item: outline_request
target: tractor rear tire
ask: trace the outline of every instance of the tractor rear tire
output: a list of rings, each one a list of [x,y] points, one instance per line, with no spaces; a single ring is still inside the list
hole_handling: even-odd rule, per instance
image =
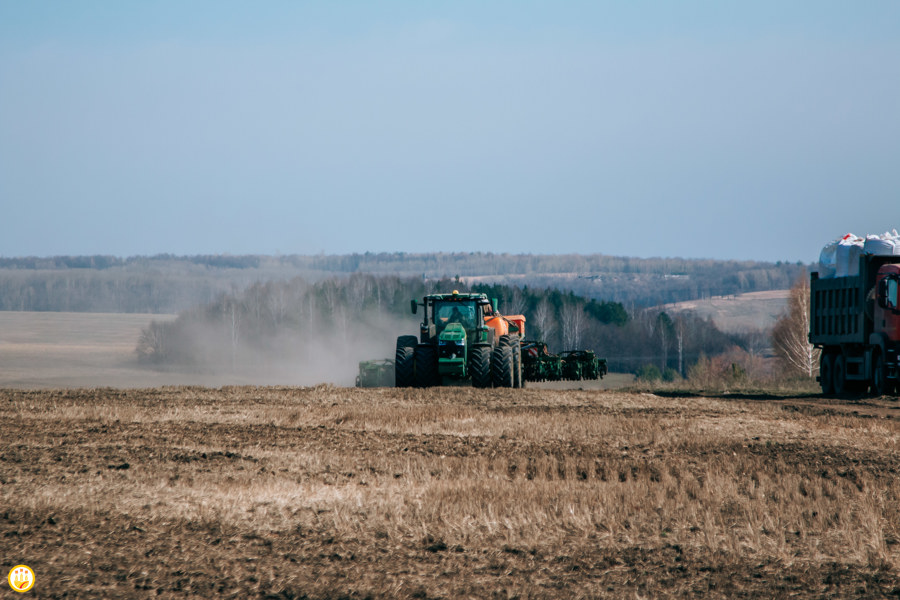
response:
[[[513,335],[509,337],[513,363],[513,388],[521,388],[525,387],[525,380],[523,376],[522,359],[521,345],[518,336]]]
[[[499,388],[513,388],[513,363],[512,350],[509,345],[498,345],[493,351],[491,361],[491,368],[494,387]]]
[[[420,345],[415,348],[414,357],[415,369],[414,378],[416,387],[424,388],[438,385],[439,380],[435,350],[433,346],[429,345]]]
[[[490,388],[492,383],[491,376],[491,348],[488,346],[473,346],[471,349],[471,354],[469,366],[473,387],[478,388]]]
[[[414,347],[406,346],[400,346],[398,342],[395,358],[395,386],[399,388],[414,386]]]
[[[404,335],[398,337],[397,342],[397,348],[403,347],[407,347],[414,348],[419,344],[419,340],[417,336],[411,335]]]

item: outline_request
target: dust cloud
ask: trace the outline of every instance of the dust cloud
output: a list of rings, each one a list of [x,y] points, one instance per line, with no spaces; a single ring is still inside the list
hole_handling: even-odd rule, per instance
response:
[[[311,326],[304,330],[285,328],[264,334],[242,330],[240,323],[231,324],[226,320],[210,322],[171,323],[180,330],[173,332],[179,339],[178,359],[163,364],[143,366],[156,372],[202,380],[206,385],[217,381],[224,385],[305,385],[330,384],[338,386],[354,386],[360,361],[394,358],[397,335],[417,333],[418,323],[415,318],[403,319],[372,310],[347,318],[339,317],[333,327]]]

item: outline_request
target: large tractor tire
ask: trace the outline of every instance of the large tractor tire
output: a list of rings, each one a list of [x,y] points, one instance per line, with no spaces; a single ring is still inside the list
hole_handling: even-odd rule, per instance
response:
[[[431,387],[439,384],[439,380],[435,350],[433,346],[429,345],[420,345],[415,348],[414,358],[415,368],[414,378],[416,387]]]
[[[820,361],[820,368],[819,377],[822,394],[827,396],[834,394],[834,361],[835,357],[833,353],[823,352]]]
[[[490,388],[492,383],[491,372],[491,348],[487,346],[473,346],[471,349],[471,354],[469,366],[473,387],[478,388]]]
[[[411,387],[415,384],[414,377],[414,359],[415,347],[418,341],[415,336],[400,336],[397,341],[395,360],[395,387]]]
[[[521,344],[519,342],[518,336],[510,336],[510,345],[512,353],[513,365],[513,388],[521,388],[525,387],[525,379],[523,375]]]
[[[418,345],[419,341],[418,336],[412,335],[404,335],[398,337],[397,342],[397,348],[404,347],[409,347],[414,349]]]
[[[498,345],[493,351],[491,361],[492,378],[494,387],[499,388],[509,388],[513,387],[513,360],[511,347],[508,345]]]

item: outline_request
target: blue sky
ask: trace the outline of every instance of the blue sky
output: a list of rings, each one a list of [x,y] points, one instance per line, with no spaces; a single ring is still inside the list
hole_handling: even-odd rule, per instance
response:
[[[900,225],[900,2],[862,2],[256,2],[0,2],[0,255],[263,253],[482,251],[520,253],[578,253],[814,261],[823,244],[845,232],[878,233]]]

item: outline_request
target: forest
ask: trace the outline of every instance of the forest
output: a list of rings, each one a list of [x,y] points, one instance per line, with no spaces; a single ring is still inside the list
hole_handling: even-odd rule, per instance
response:
[[[105,255],[7,258],[0,257],[0,310],[99,312],[176,313],[216,301],[223,294],[234,296],[249,288],[271,282],[288,282],[300,276],[310,284],[362,274],[436,281],[458,278],[467,285],[494,284],[539,290],[553,289],[600,301],[619,302],[631,310],[681,301],[775,289],[787,289],[809,269],[801,263],[664,258],[636,258],[601,255],[519,255],[484,253],[439,253],[415,254],[399,252],[309,256],[217,255],[180,256],[162,255],[121,258]]]
[[[241,292],[220,294],[213,302],[184,311],[173,321],[155,321],[143,331],[137,350],[142,362],[153,365],[191,365],[206,368],[240,369],[250,363],[265,364],[282,360],[310,360],[327,355],[347,355],[347,349],[358,349],[354,356],[373,358],[392,357],[396,335],[417,333],[419,319],[409,313],[409,300],[426,294],[453,290],[482,292],[498,300],[501,313],[527,315],[526,337],[545,340],[554,353],[569,349],[591,349],[609,360],[611,370],[633,372],[649,367],[670,378],[683,377],[696,362],[731,351],[751,355],[766,351],[768,341],[759,342],[759,332],[749,332],[745,335],[722,333],[712,322],[685,311],[672,316],[657,308],[629,309],[619,302],[599,300],[552,288],[539,289],[498,284],[466,285],[462,278],[428,280],[356,273],[312,283],[301,278],[253,284]]]

